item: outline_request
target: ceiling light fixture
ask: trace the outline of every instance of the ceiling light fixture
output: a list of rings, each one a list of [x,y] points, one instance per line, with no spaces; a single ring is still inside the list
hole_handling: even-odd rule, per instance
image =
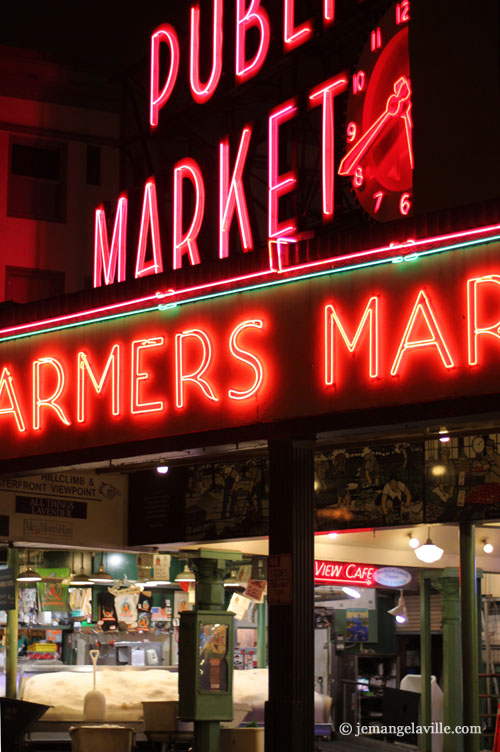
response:
[[[483,545],[483,549],[484,553],[489,554],[493,553],[494,549],[493,545],[490,543],[488,543],[488,539],[487,538],[483,538],[482,537],[481,542]]]
[[[111,584],[114,582],[114,578],[107,572],[105,571],[103,563],[103,558],[104,554],[101,551],[101,560],[98,572],[90,575],[89,579],[96,584],[100,585]]]
[[[80,573],[75,576],[69,583],[71,587],[93,587],[94,583],[87,575],[84,568],[84,556],[82,551],[81,558],[81,568]]]
[[[357,590],[353,588],[346,586],[342,586],[342,591],[347,595],[353,598],[357,598],[357,599],[361,597],[361,593]]]
[[[413,549],[415,549],[419,547],[420,546],[420,542],[418,538],[414,537],[412,533],[408,533],[409,542],[409,546]]]
[[[178,574],[175,578],[175,582],[195,582],[195,575],[193,571],[189,567],[187,563],[186,563],[182,572]]]
[[[157,473],[162,474],[167,474],[169,471],[169,466],[167,465],[161,464],[160,466],[159,464],[156,468]]]
[[[338,532],[333,531],[329,531],[331,532],[328,532],[328,537],[333,540],[334,538],[335,540],[338,536]]]
[[[20,571],[16,579],[19,582],[40,582],[42,579],[40,575],[31,567],[30,560],[30,553],[27,549],[27,564],[24,570]]]
[[[433,543],[430,537],[430,527],[429,529],[427,542],[415,549],[415,556],[421,561],[425,563],[433,563],[441,559],[445,549],[443,549]]]
[[[401,624],[407,622],[408,618],[407,611],[402,590],[401,589],[399,599],[397,605],[393,608],[388,611],[389,614],[394,616],[397,622]]]
[[[448,435],[448,431],[446,427],[442,426],[439,430],[439,438],[440,442],[445,443],[449,442],[450,440],[450,436]]]

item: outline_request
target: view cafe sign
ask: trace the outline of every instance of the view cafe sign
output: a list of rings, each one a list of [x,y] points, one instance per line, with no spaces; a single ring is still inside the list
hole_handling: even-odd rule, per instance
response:
[[[340,562],[325,560],[314,560],[314,580],[316,584],[336,585],[343,586],[350,585],[369,588],[384,587],[400,589],[408,585],[413,579],[412,571],[397,567],[379,566],[349,562]]]

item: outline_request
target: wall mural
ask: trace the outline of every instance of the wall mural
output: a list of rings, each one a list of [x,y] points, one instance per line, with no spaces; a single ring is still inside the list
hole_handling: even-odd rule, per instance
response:
[[[449,442],[426,441],[425,448],[426,492],[425,506],[427,522],[446,522],[450,521],[496,519],[500,518],[500,434],[482,434],[465,437],[452,438]]]
[[[397,526],[466,520],[500,519],[500,433],[453,438],[445,444],[437,440],[416,443],[406,442],[328,450],[317,454],[315,463],[316,530],[320,531]],[[133,546],[138,540],[142,543],[217,540],[264,536],[268,534],[269,496],[268,462],[264,457],[230,463],[215,463],[170,468],[168,474],[160,476],[153,470],[132,475],[130,487],[131,509],[129,542]]]
[[[316,527],[318,531],[324,530],[409,524],[423,522],[424,471],[423,444],[398,443],[389,445],[367,446],[349,449],[337,449],[317,455],[315,465]]]

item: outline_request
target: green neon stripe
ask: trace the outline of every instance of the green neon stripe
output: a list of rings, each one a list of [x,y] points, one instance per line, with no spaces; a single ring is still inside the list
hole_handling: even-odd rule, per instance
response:
[[[75,322],[38,330],[15,334],[0,338],[0,343],[78,327],[91,325],[99,323],[152,312],[158,310],[163,312],[184,305],[252,291],[264,289],[330,275],[386,264],[418,260],[422,257],[457,249],[462,249],[491,243],[500,240],[500,235],[490,236],[491,237],[477,239],[417,252],[410,253],[405,256],[396,256],[313,272],[296,277],[284,278],[252,285],[236,289],[223,290],[205,295],[186,299],[166,304],[158,304],[151,307],[99,317],[94,319]],[[335,264],[335,259],[330,262]],[[408,250],[412,249],[410,244]]]

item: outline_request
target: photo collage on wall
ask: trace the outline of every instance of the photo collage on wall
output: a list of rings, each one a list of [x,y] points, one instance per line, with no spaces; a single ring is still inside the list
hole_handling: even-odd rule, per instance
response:
[[[417,524],[424,521],[424,468],[423,443],[403,443],[330,450],[316,455],[315,469],[316,527],[317,531],[366,527],[381,527],[394,525]]]
[[[500,519],[500,434],[477,434],[472,436],[451,438],[446,443],[439,440],[426,441],[425,448],[426,492],[426,522],[444,522],[466,520]]]

